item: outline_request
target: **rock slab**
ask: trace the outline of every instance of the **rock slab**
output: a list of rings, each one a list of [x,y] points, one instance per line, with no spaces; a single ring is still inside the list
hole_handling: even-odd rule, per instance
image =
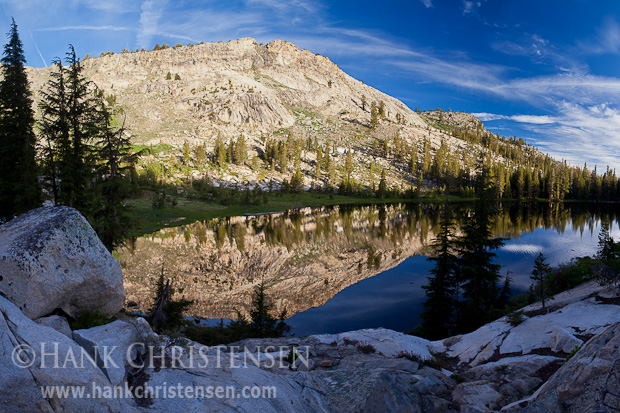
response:
[[[15,218],[7,223],[0,226],[0,292],[29,318],[36,319],[50,314],[58,309],[72,317],[76,317],[86,311],[96,311],[108,316],[117,313],[122,308],[125,297],[121,267],[118,261],[109,253],[85,218],[75,209],[67,207],[45,207],[36,209]]]

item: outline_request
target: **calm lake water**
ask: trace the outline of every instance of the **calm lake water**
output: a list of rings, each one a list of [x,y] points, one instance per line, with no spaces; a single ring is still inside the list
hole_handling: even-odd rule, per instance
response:
[[[194,301],[189,315],[207,319],[235,319],[237,309],[244,315],[250,307],[252,289],[262,281],[276,313],[286,309],[289,323],[296,335],[332,333],[364,328],[382,327],[403,331],[418,325],[424,297],[422,286],[426,283],[432,263],[426,262],[441,218],[441,205],[398,204],[385,206],[310,208],[263,216],[217,219],[164,230],[134,240],[115,253],[124,268],[125,284],[130,309],[147,310],[153,301],[157,281],[162,277],[173,280],[174,299],[186,298]],[[522,203],[498,204],[499,213],[492,226],[494,234],[506,238],[506,243],[497,253],[497,262],[502,265],[502,275],[510,274],[514,293],[526,291],[531,283],[530,275],[536,255],[541,251],[553,265],[596,252],[601,219],[613,222],[612,236],[620,237],[618,205]],[[457,228],[469,209],[467,204],[451,205],[456,215]]]

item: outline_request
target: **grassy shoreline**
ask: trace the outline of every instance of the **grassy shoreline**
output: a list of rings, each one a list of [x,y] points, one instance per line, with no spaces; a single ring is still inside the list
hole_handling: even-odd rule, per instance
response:
[[[130,237],[138,237],[164,228],[175,227],[209,219],[272,212],[282,212],[292,208],[307,207],[315,207],[339,205],[367,205],[401,203],[421,203],[465,202],[472,199],[451,195],[442,195],[424,196],[415,199],[393,198],[387,198],[382,200],[375,198],[364,198],[353,196],[305,192],[297,194],[269,194],[267,204],[255,205],[223,205],[218,203],[201,201],[184,197],[176,197],[176,206],[167,205],[160,209],[153,209],[151,197],[145,196],[128,201],[132,221],[135,225],[130,232]]]

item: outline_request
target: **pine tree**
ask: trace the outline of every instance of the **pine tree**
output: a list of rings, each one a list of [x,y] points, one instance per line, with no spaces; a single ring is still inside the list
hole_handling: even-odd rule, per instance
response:
[[[61,202],[65,205],[75,207],[88,217],[92,214],[92,201],[90,187],[93,180],[94,158],[92,145],[102,132],[105,125],[105,115],[100,111],[99,100],[101,96],[95,96],[96,86],[85,78],[80,60],[76,56],[74,48],[71,44],[66,56],[67,70],[67,77],[68,121],[72,142],[68,165],[70,171],[65,175],[69,178],[65,185],[61,181]]]
[[[351,179],[351,175],[353,168],[351,151],[349,150],[348,150],[346,155],[345,162],[345,171],[346,179],[349,180]]]
[[[417,172],[417,146],[416,148],[414,144],[414,147],[411,152],[409,163],[409,170],[412,175],[415,175]]]
[[[463,297],[466,301],[460,326],[466,331],[470,331],[489,321],[492,316],[492,312],[497,309],[500,296],[498,284],[500,278],[499,271],[501,266],[493,262],[496,254],[492,251],[502,246],[505,240],[493,237],[491,230],[491,224],[496,212],[492,199],[494,199],[494,184],[491,179],[489,168],[485,165],[479,165],[476,186],[477,197],[473,209],[462,228],[463,234],[459,241],[461,276],[463,288]]]
[[[600,262],[597,263],[598,269],[597,268],[598,278],[604,283],[616,281],[617,276],[619,272],[617,256],[617,250],[616,243],[609,233],[609,222],[602,222],[598,238],[598,248],[596,256]]]
[[[130,138],[125,134],[124,121],[122,126],[117,127],[115,119],[102,105],[102,109],[105,119],[105,127],[103,135],[98,143],[98,148],[97,152],[99,163],[97,170],[98,175],[97,184],[97,193],[102,199],[94,214],[94,227],[104,245],[111,251],[116,247],[122,244],[132,224],[125,201],[130,196],[132,189],[128,177],[135,168],[137,161],[138,154],[133,153]]]
[[[237,140],[235,144],[234,151],[234,164],[243,164],[247,159],[247,147],[245,139],[242,133]]]
[[[183,163],[184,165],[188,165],[190,161],[190,155],[191,151],[190,150],[190,146],[188,141],[184,141],[183,148]]]
[[[304,189],[304,185],[303,176],[300,170],[301,169],[297,169],[295,173],[292,176],[290,182],[291,192],[298,193],[302,192]]]
[[[371,113],[370,128],[374,130],[378,126],[379,122],[378,114],[378,110],[376,106],[376,103],[373,101],[371,105]]]
[[[220,135],[218,133],[218,135],[216,139],[214,151],[214,159],[216,164],[221,167],[225,165],[226,161],[226,148]]]
[[[449,336],[454,319],[454,312],[458,297],[457,273],[458,269],[458,257],[454,251],[455,236],[453,218],[446,206],[441,224],[441,229],[432,245],[436,255],[426,259],[436,264],[429,272],[433,275],[428,278],[428,284],[422,287],[426,292],[426,299],[423,305],[424,309],[420,315],[423,320],[418,332],[424,337],[431,340],[438,340]]]
[[[430,141],[426,138],[425,137],[423,151],[424,151],[422,165],[422,172],[425,176],[429,174],[431,169],[432,159],[430,149],[431,151],[431,146]]]
[[[34,121],[34,113],[32,109],[32,99],[26,72],[24,66],[26,62],[21,41],[18,34],[16,23],[13,19],[8,37],[9,41],[5,46],[2,61],[2,80],[0,80],[0,219],[10,219],[15,215],[37,207],[41,204],[41,190],[39,185],[35,153],[36,138],[33,131]]]
[[[386,173],[385,169],[383,169],[381,174],[381,178],[379,184],[377,192],[377,197],[383,200],[386,194],[387,190],[387,184]]]
[[[43,171],[47,179],[47,185],[53,196],[55,205],[60,203],[60,183],[67,168],[65,164],[69,157],[71,145],[68,120],[67,95],[65,80],[65,69],[60,60],[56,59],[53,63],[56,70],[51,72],[45,89],[41,91],[42,100],[39,105],[41,113],[40,128],[44,134],[43,157]]]
[[[546,294],[545,285],[547,277],[551,270],[550,265],[545,262],[545,258],[541,251],[535,260],[534,267],[531,273],[532,274],[530,278],[537,284],[538,288],[538,292],[540,296],[542,303],[542,308],[545,309],[545,302]]]
[[[280,337],[290,331],[290,327],[283,321],[287,314],[283,311],[278,320],[271,315],[271,305],[266,297],[264,283],[261,282],[254,290],[252,301],[252,306],[250,310],[250,317],[252,321],[250,325],[253,337]]]
[[[201,144],[203,145],[198,145],[194,150],[194,156],[197,166],[203,166],[206,160],[207,156],[206,148],[206,144]]]
[[[85,79],[79,59],[77,59],[74,49],[71,45],[66,58],[67,68],[63,67],[60,61],[54,62],[58,71],[52,74],[43,92],[40,106],[42,114],[43,131],[47,140],[46,163],[53,166],[47,169],[56,175],[48,178],[55,184],[54,192],[57,203],[77,208],[83,214],[88,218],[92,217],[95,208],[92,188],[95,166],[95,152],[92,144],[99,138],[105,129],[105,117],[100,109],[101,94],[96,92],[95,85]]]

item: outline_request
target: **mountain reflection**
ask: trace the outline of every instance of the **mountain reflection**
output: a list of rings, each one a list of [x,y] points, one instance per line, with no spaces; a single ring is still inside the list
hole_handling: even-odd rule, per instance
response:
[[[115,254],[122,263],[127,301],[142,311],[148,311],[154,299],[157,282],[162,274],[173,281],[174,299],[184,298],[195,302],[188,312],[193,316],[208,318],[236,318],[236,308],[246,315],[250,305],[253,288],[263,280],[276,312],[285,310],[289,316],[312,307],[321,306],[344,288],[394,267],[410,256],[428,254],[440,221],[441,205],[397,204],[381,206],[348,206],[298,209],[283,213],[246,217],[221,218],[163,230],[130,241]],[[617,221],[619,208],[616,204],[503,203],[497,205],[499,212],[493,224],[495,236],[518,238],[521,234],[540,228],[551,229],[561,233],[569,229],[576,232],[592,231],[600,219]],[[458,223],[469,211],[469,204],[452,205]]]

